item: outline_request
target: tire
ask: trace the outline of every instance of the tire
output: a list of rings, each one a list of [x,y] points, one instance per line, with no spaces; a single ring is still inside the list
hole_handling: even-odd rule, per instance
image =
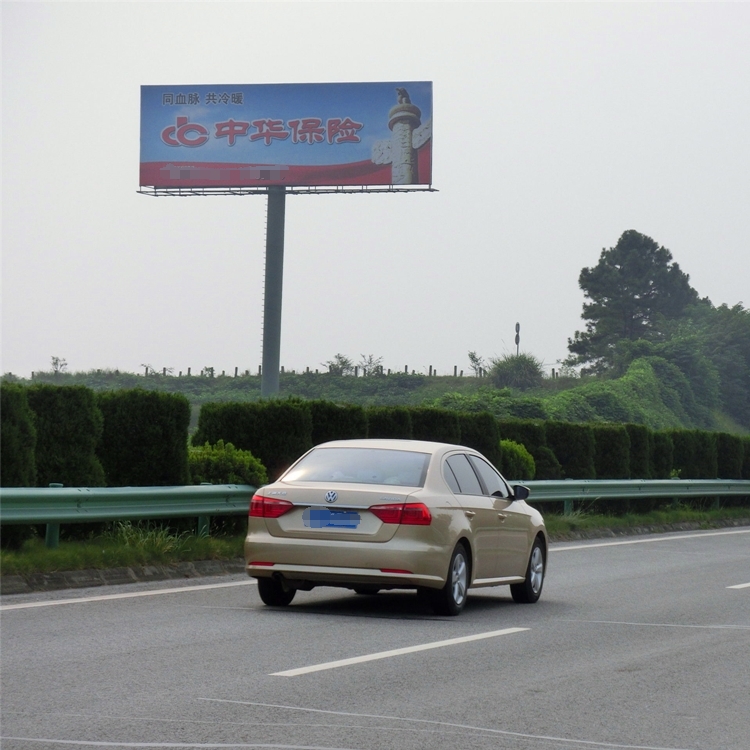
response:
[[[518,603],[535,603],[540,597],[542,591],[546,566],[543,544],[538,537],[534,542],[530,556],[525,579],[523,583],[513,584],[510,587],[513,600]]]
[[[442,589],[429,591],[430,601],[434,612],[440,615],[457,616],[463,609],[467,599],[470,579],[470,571],[468,554],[463,544],[459,543],[454,550],[450,563],[446,583]]]
[[[271,578],[258,578],[258,590],[260,597],[264,604],[271,606],[276,606],[281,607],[289,605],[293,599],[296,593],[295,589],[289,589],[285,590],[281,583],[275,579]]]
[[[362,585],[354,587],[353,589],[356,594],[361,595],[375,595],[379,593],[380,589],[375,585]]]

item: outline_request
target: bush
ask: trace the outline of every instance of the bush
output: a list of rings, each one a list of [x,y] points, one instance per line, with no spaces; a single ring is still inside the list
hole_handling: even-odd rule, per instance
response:
[[[630,441],[630,464],[629,466],[630,478],[637,479],[650,479],[651,473],[649,460],[650,456],[650,430],[644,425],[629,423],[625,425]]]
[[[482,453],[490,462],[499,467],[501,462],[500,441],[500,434],[497,421],[489,412],[481,412],[477,413],[457,413],[460,430],[460,443]]]
[[[501,462],[501,473],[510,483],[518,481],[531,480],[535,479],[535,463],[533,457],[524,446],[509,440],[500,440]]]
[[[84,386],[33,385],[27,392],[29,406],[34,413],[37,437],[35,453],[37,486],[47,486],[51,483],[61,483],[69,487],[96,487],[105,485],[105,474],[95,450],[102,433],[103,423],[102,413],[97,406],[94,392]]]
[[[367,417],[363,407],[356,405],[339,405],[331,401],[319,400],[306,402],[312,416],[312,444],[315,445],[334,440],[363,438],[367,436]]]
[[[630,439],[625,426],[613,424],[592,424],[595,441],[595,470],[597,479],[630,479]]]
[[[449,410],[425,407],[411,407],[410,411],[412,426],[412,435],[413,439],[439,442],[453,444],[461,444],[461,434],[457,412]]]
[[[560,392],[549,398],[546,403],[548,413],[554,420],[558,420],[562,422],[575,422],[579,423],[596,421],[598,416],[595,410],[582,394],[577,390],[569,390]]]
[[[562,466],[551,449],[545,446],[541,446],[532,454],[535,461],[536,471],[535,480],[559,480],[563,478]]]
[[[97,451],[105,470],[108,486],[172,486],[189,484],[187,440],[190,417],[190,406],[186,396],[137,389],[98,392],[97,402],[104,415],[104,430]]]
[[[289,399],[242,403],[211,403],[203,405],[199,417],[198,429],[192,440],[193,445],[202,445],[206,442],[215,443],[222,439],[233,444],[239,449],[251,451],[266,467],[270,481],[274,481],[293,462],[312,447],[312,416],[310,410],[304,402]]]
[[[511,417],[521,419],[546,419],[549,415],[543,400],[539,398],[528,396],[524,396],[508,400],[506,407],[508,413]]]
[[[395,439],[412,439],[412,422],[409,408],[403,407],[373,406],[366,409],[368,424],[368,437],[372,438]]]
[[[697,446],[696,463],[697,478],[704,479],[715,479],[718,475],[718,466],[717,433],[700,430],[696,430],[696,442]]]
[[[208,483],[213,484],[248,484],[256,488],[267,483],[268,477],[264,465],[248,451],[236,449],[233,444],[219,440],[214,446],[206,443],[202,446],[189,448],[189,465],[192,484]]]
[[[523,390],[540,386],[543,378],[542,362],[531,354],[507,354],[497,359],[492,360],[489,375],[491,382],[498,388],[508,387]]]
[[[3,382],[0,388],[0,411],[2,442],[0,452],[0,487],[33,487],[36,483],[36,462],[35,458],[36,432],[33,413],[29,406],[26,389],[17,385]]]
[[[750,480],[750,437],[742,437],[743,445],[743,456],[742,475],[742,479]]]
[[[692,479],[697,478],[696,467],[696,456],[697,450],[696,431],[692,430],[673,430],[668,433],[672,439],[673,447],[673,469],[677,474],[680,479]]]
[[[723,433],[716,434],[717,446],[717,461],[718,465],[717,478],[726,479],[742,479],[743,455],[743,441],[740,436]]]
[[[673,466],[673,442],[670,433],[666,431],[657,431],[650,434],[651,438],[650,445],[651,449],[650,462],[650,468],[651,478],[656,479],[670,479]]]
[[[585,425],[562,422],[549,421],[545,425],[548,446],[552,449],[562,468],[563,478],[580,479],[596,479],[594,458],[595,454],[595,443],[593,431],[590,425]]]

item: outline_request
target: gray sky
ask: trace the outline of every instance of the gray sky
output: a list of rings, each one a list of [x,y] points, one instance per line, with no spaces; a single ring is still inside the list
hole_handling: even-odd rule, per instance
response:
[[[514,323],[521,322],[522,348],[551,366],[567,354],[566,339],[582,326],[578,274],[627,229],[637,229],[669,248],[700,294],[718,303],[750,305],[750,130],[750,4],[242,3],[2,3],[2,371],[28,377],[33,370],[48,369],[52,354],[66,358],[71,369],[161,367],[257,370],[261,355],[265,197],[152,198],[138,194],[140,85],[404,80],[434,81],[433,181],[438,193],[288,196],[281,362],[287,369],[314,368],[337,353],[382,356],[386,369],[467,369],[469,349],[488,357],[514,351]]]

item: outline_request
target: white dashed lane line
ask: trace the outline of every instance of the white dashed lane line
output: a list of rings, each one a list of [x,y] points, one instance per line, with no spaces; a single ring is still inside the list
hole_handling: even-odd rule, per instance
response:
[[[555,545],[550,547],[550,552],[559,552],[590,549],[605,547],[622,546],[638,544],[645,544],[716,536],[746,534],[750,534],[750,529],[738,529],[734,530],[726,531],[702,532],[693,534],[678,534],[666,536],[639,538],[610,542],[588,543],[565,546],[559,546]]]
[[[742,583],[744,584],[739,584],[725,587],[728,589],[741,589],[750,588],[750,583]]]

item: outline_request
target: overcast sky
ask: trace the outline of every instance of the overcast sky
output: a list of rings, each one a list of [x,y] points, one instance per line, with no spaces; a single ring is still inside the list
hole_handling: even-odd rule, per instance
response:
[[[566,341],[582,323],[578,275],[627,229],[637,229],[668,248],[700,294],[718,303],[750,305],[750,4],[258,3],[24,3],[2,2],[2,371],[22,376],[50,367],[50,356],[65,357],[70,369],[164,367],[257,370],[261,354],[266,197],[154,198],[138,194],[140,85],[430,80],[434,90],[433,193],[296,196],[287,197],[281,364],[288,369],[314,368],[340,352],[357,361],[363,353],[382,357],[385,368],[468,372],[468,350],[489,358],[514,350],[514,324],[521,323],[521,348],[552,366],[567,354]]]

